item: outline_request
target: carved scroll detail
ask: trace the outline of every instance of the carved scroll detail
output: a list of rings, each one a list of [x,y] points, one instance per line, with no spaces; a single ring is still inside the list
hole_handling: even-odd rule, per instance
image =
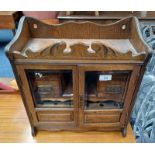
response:
[[[121,52],[123,51],[118,51],[118,50],[111,47],[102,43],[103,42],[71,42],[59,41],[61,42],[57,42],[45,48],[38,51],[32,51],[32,50],[28,48],[21,52],[17,51],[15,51],[12,53],[14,58],[29,59],[98,59],[117,60],[137,59],[141,59],[145,57],[145,52],[138,53],[135,55],[133,55],[132,51],[129,51],[125,53]]]

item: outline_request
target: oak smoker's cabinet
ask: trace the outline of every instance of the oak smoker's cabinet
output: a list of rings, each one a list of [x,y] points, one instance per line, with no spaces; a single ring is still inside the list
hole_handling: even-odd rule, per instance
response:
[[[65,130],[80,131],[97,130],[104,131],[117,130],[122,132],[125,137],[128,122],[135,98],[147,63],[151,55],[151,50],[144,41],[140,32],[139,24],[137,18],[131,17],[121,20],[113,24],[105,25],[101,25],[89,22],[81,22],[83,23],[69,22],[59,25],[47,25],[35,19],[28,17],[22,17],[16,35],[6,48],[7,55],[12,65],[23,100],[32,129],[32,135],[35,136],[37,130]]]

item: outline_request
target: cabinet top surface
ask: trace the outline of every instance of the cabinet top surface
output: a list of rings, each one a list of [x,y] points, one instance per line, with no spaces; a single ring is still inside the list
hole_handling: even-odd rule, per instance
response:
[[[132,44],[129,39],[56,39],[38,38],[33,38],[28,41],[22,51],[23,56],[27,50],[31,50],[33,52],[38,52],[42,51],[48,47],[49,47],[57,43],[65,43],[69,46],[71,46],[75,44],[84,44],[88,46],[89,46],[94,43],[94,44],[96,43],[105,45],[110,48],[121,53],[129,53],[127,52],[131,51],[133,57],[136,56],[143,54],[141,53],[145,54],[145,51],[140,52],[142,53],[137,52],[133,45]]]
[[[48,25],[37,20],[29,17],[23,17],[20,22],[16,35],[9,45],[6,48],[9,58],[14,59],[49,59],[53,60],[58,59],[78,60],[76,59],[87,60],[144,60],[150,52],[151,48],[146,44],[142,37],[139,26],[138,19],[135,17],[130,17],[119,21],[115,23],[106,25],[89,22],[81,22],[83,23],[75,22],[69,22],[61,24],[52,25]]]

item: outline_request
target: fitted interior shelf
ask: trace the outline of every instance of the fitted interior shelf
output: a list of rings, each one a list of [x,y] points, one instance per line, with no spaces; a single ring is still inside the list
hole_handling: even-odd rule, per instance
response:
[[[41,104],[39,104],[41,103],[37,104],[37,108],[44,108],[42,107],[47,108],[73,108],[73,105],[71,103],[74,101],[70,100],[63,100],[63,102],[60,98],[60,100],[43,100]]]
[[[97,110],[112,109],[122,109],[123,108],[122,105],[121,105],[118,103],[114,101],[109,101],[111,100],[107,101],[103,101],[93,102],[87,101],[87,104],[85,108],[89,110],[92,110],[90,109],[95,110],[93,109]]]

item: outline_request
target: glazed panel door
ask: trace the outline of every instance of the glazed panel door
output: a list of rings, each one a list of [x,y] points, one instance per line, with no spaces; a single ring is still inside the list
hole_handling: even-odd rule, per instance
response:
[[[136,84],[139,71],[140,68],[135,67],[131,65],[119,65],[115,64],[117,65],[81,65],[79,68],[79,104],[80,110],[79,114],[80,126],[83,127],[99,128],[99,127],[103,128],[103,127],[108,129],[110,128],[114,128],[112,129],[123,127],[124,124],[125,126],[126,113],[128,112],[131,102],[129,97],[133,95],[134,91],[133,86],[131,85]]]
[[[77,75],[76,66],[48,65],[41,65],[37,64],[39,65],[19,65],[18,68],[20,75],[19,75],[21,79],[22,83],[23,92],[26,100],[26,105],[30,112],[31,111],[34,122],[40,126],[47,125],[50,127],[61,128],[68,128],[75,127],[77,124],[77,110],[78,106],[77,83]]]

